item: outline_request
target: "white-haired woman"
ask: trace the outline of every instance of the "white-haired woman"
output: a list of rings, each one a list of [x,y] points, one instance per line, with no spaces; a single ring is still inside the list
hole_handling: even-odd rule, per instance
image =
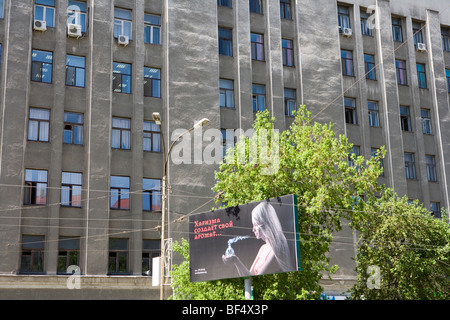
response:
[[[276,212],[272,205],[267,202],[262,202],[252,210],[252,215],[253,231],[257,239],[262,239],[265,243],[260,248],[252,265],[249,270],[236,255],[227,256],[223,255],[222,258],[225,264],[229,264],[233,263],[236,267],[238,272],[241,277],[255,275],[267,274],[281,272],[291,271],[295,270],[293,260],[289,252],[288,244]]]

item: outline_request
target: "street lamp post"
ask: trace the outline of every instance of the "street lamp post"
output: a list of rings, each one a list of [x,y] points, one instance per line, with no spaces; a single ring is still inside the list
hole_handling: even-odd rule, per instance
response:
[[[164,300],[164,289],[165,279],[164,275],[165,261],[165,235],[166,213],[167,209],[166,205],[167,195],[166,191],[167,169],[168,162],[169,156],[176,142],[180,139],[185,135],[189,133],[198,127],[204,126],[209,123],[209,119],[205,118],[195,123],[194,126],[177,137],[171,144],[166,152],[165,148],[165,144],[163,131],[161,127],[162,123],[161,117],[158,112],[154,112],[152,115],[154,121],[160,128],[161,135],[163,148],[163,166],[162,189],[162,205],[161,238],[160,276],[160,300]]]

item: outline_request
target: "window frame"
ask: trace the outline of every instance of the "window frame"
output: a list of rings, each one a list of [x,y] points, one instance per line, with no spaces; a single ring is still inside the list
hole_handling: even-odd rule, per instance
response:
[[[144,97],[161,98],[161,68],[150,67],[144,66]],[[152,74],[152,77],[147,75]],[[157,72],[152,72],[152,70],[154,70]],[[155,77],[153,77],[153,74],[155,74]],[[150,94],[147,93],[150,91]]]
[[[23,204],[27,206],[46,206],[48,201],[47,196],[48,198],[48,171],[39,169],[25,169],[24,176],[24,193]],[[40,181],[41,177],[40,176],[41,174],[45,175],[45,181]],[[44,196],[39,198],[38,193],[42,192],[43,189]],[[32,176],[37,173],[37,180]],[[28,178],[28,174],[31,174],[31,179]],[[37,199],[44,199],[40,201]]]
[[[428,182],[438,182],[437,167],[436,158],[434,155],[430,155],[426,154],[425,157],[426,166],[427,178]]]
[[[338,21],[339,33],[342,33],[344,28],[351,28],[350,10],[350,6],[338,5],[337,8],[338,17]]]
[[[292,0],[280,0],[280,18],[283,19],[289,20],[293,20],[292,7]]]
[[[143,178],[143,189],[142,194],[143,192],[142,199],[143,203],[142,204],[142,210],[145,212],[157,212],[155,213],[161,212],[162,208],[161,206],[162,204],[162,194],[161,196],[162,188],[162,184],[161,179],[147,178]],[[146,181],[150,182],[155,182],[155,184],[159,184],[160,185],[149,189],[146,186]],[[148,209],[146,205],[146,200],[148,197]],[[159,203],[159,209],[156,209],[156,207]]]
[[[67,54],[66,57],[66,78],[65,85],[67,86],[74,87],[85,88],[86,74],[86,57]],[[82,60],[82,66],[74,65],[69,65],[71,57]],[[73,73],[72,81],[68,83],[69,69],[71,69],[72,67],[75,71]],[[78,76],[82,76],[83,80],[82,81],[82,85],[78,85]],[[78,74],[78,70],[82,70],[82,75]]]
[[[411,109],[409,106],[401,105],[400,108],[400,114],[401,130],[404,132],[413,132],[411,117]],[[403,110],[408,112],[402,112]]]
[[[160,128],[154,121],[146,120],[144,120],[143,127],[143,151],[146,152],[161,153],[162,138]],[[159,147],[157,150],[155,147],[155,139],[158,139],[157,137],[155,138],[155,136],[159,136]],[[151,146],[150,150],[146,149],[146,146],[149,144],[145,142],[148,140],[150,141],[150,146]],[[146,129],[146,124],[150,124],[150,131]],[[151,129],[156,128],[159,130],[151,130]]]
[[[72,265],[79,266],[80,256],[80,237],[64,236],[60,236],[58,243],[58,251],[57,274],[64,275],[71,275],[67,271],[68,267]]]
[[[392,25],[393,41],[403,43],[403,25],[402,18],[396,17],[392,17],[391,21]]]
[[[405,176],[407,180],[417,180],[416,168],[415,161],[415,154],[410,152],[404,152],[405,170]]]
[[[219,81],[219,106],[222,108],[226,108],[233,109],[235,108],[234,99],[234,80],[222,78],[220,78]],[[226,86],[227,83],[230,86]]]
[[[249,0],[249,9],[250,13],[261,14],[261,15],[264,14],[263,1],[264,0]]]
[[[111,175],[110,178],[110,210],[130,210],[131,206],[130,180],[130,177],[126,176],[121,176]],[[118,184],[112,182],[114,178],[117,178]],[[113,197],[118,199],[116,202],[112,203]],[[128,205],[126,205],[126,200],[128,200]],[[122,204],[123,200],[125,202]],[[123,185],[121,184],[126,183]]]
[[[376,67],[375,55],[373,54],[364,53],[364,61],[366,74],[365,78],[369,80],[373,80],[375,81],[377,80]]]
[[[443,27],[441,26],[442,48],[443,47],[443,52],[450,52],[450,27]]]
[[[132,94],[132,64],[128,63],[113,61],[113,71],[112,88],[114,93],[119,93]],[[119,67],[120,65],[124,65],[126,67],[122,68],[125,72],[122,72]],[[129,90],[125,85],[124,87],[124,83],[129,85]],[[129,68],[129,73],[124,73],[128,70]],[[116,79],[120,79],[121,80],[116,80]]]
[[[253,112],[255,113],[259,111],[265,111],[267,109],[266,102],[266,86],[263,84],[252,83],[252,104]],[[256,88],[263,89],[264,89],[264,93],[260,92],[257,92]],[[261,110],[261,106],[263,107],[262,110]]]
[[[341,61],[342,71],[342,75],[346,76],[355,77],[354,68],[353,51],[345,49],[341,49]],[[347,53],[349,55],[344,55]]]
[[[369,28],[368,19],[370,18],[370,14],[369,13],[365,11],[361,11],[360,13],[360,17],[361,31],[363,36],[367,36],[372,37],[374,36],[373,31],[373,29]]]
[[[421,110],[422,128],[422,133],[426,135],[433,135],[432,121],[431,116],[431,110],[422,108]]]
[[[44,274],[45,266],[45,235],[27,235],[22,235],[21,258],[20,270],[19,274]],[[30,256],[30,261],[29,270],[24,270],[24,266],[26,263],[25,256]],[[30,238],[28,239],[32,241],[27,241],[26,238]],[[37,268],[35,266],[37,261]]]
[[[30,107],[28,111],[28,117],[27,140],[29,141],[50,143],[50,134],[51,114],[51,110],[49,109],[42,108]],[[32,117],[32,111],[44,112],[48,115],[48,119],[43,119],[36,117]],[[37,127],[31,132],[32,128],[31,123],[37,123]],[[44,129],[46,134],[43,136],[47,138],[40,137],[44,132]],[[45,124],[44,128],[41,127]],[[36,138],[34,139],[34,135]]]
[[[379,106],[377,101],[368,100],[368,108],[369,122],[369,126],[372,127],[381,127],[380,122]],[[374,108],[370,107],[372,106],[376,106]]]
[[[257,33],[251,32],[251,54],[252,60],[261,61],[265,61],[265,43],[264,34]]]
[[[117,150],[131,150],[131,136],[132,132],[131,127],[131,120],[130,118],[118,117],[112,117],[111,126],[112,130],[111,131],[111,148]],[[128,127],[123,127],[116,125],[115,124],[115,120],[120,122],[121,123],[123,122],[121,121],[126,121],[128,125]],[[115,133],[119,133],[119,137],[118,146],[117,145],[117,140],[115,143]],[[128,133],[128,135],[124,135],[124,133]]]
[[[428,89],[427,78],[426,69],[426,65],[423,63],[416,63],[417,74],[418,80],[418,84],[419,88],[424,89]]]
[[[233,29],[219,26],[218,28],[219,54],[220,55],[233,57]]]
[[[356,99],[351,97],[344,97],[344,102],[345,118],[346,124],[358,125],[357,112]],[[351,101],[351,105],[347,103]]]
[[[65,207],[82,208],[82,194],[83,174],[78,172],[73,172],[63,171],[61,177],[61,195],[60,206]],[[75,175],[79,176],[79,179],[73,180],[70,177],[68,182],[65,178],[65,174],[70,176]],[[79,193],[80,199],[75,201],[73,199],[75,189],[77,194]],[[62,192],[68,192],[68,201],[64,201],[65,197]],[[76,181],[79,180],[79,183]]]
[[[282,38],[282,54],[283,66],[293,67],[295,66],[294,49],[294,41],[291,39]]]
[[[121,275],[130,273],[129,269],[130,265],[129,256],[129,238],[109,238],[108,265],[108,275]],[[113,241],[119,241],[114,247]],[[122,248],[122,244],[126,244],[126,248]],[[114,270],[111,269],[112,265],[114,265]],[[124,257],[125,261],[121,261]]]
[[[80,25],[82,34],[86,34],[87,32],[87,1],[68,0],[67,16],[68,15],[67,19],[67,23]],[[84,4],[83,6],[79,6],[76,4]],[[72,18],[71,15],[75,15]],[[73,5],[70,4],[72,1]],[[83,17],[84,15],[84,18],[80,18]],[[74,8],[76,7],[77,9]]]
[[[64,111],[64,119],[63,140],[63,144],[80,145],[84,145],[84,114],[82,113],[68,111]],[[81,117],[81,122],[76,122],[72,121],[67,117],[70,115],[75,115]],[[69,129],[67,129],[70,125],[70,133],[70,141],[69,143],[66,139],[66,134],[69,130]],[[81,133],[81,137],[80,141],[77,139],[75,139],[76,135],[76,131]]]
[[[36,49],[32,49],[31,72],[31,81],[43,83],[52,84],[53,78],[53,52],[51,51],[40,50]],[[47,57],[51,54],[51,61],[46,60],[46,61],[35,60],[35,55],[38,56],[38,53],[45,53]],[[45,75],[49,75],[50,80],[45,80]],[[49,72],[45,72],[45,67],[49,68]],[[35,72],[39,70],[39,74]],[[34,69],[38,68],[38,70]]]
[[[162,29],[161,20],[161,15],[156,14],[152,13],[144,13],[144,43],[148,44],[152,44],[161,45],[161,27]],[[159,24],[155,24],[152,20],[151,22],[150,19],[145,19],[150,16],[159,18]],[[155,29],[158,35],[156,41],[154,37],[154,35],[155,37]],[[147,32],[149,36],[148,38],[147,36]],[[148,32],[146,31],[149,30]]]
[[[407,69],[406,60],[397,59],[395,60],[396,68],[397,80],[397,84],[400,85],[408,86],[408,78]]]
[[[114,7],[114,22],[113,35],[115,39],[118,39],[120,35],[121,36],[128,36],[129,40],[133,40],[133,11],[130,9],[123,8],[119,7]],[[124,18],[124,15],[119,15],[120,12],[129,14],[130,18]],[[125,26],[128,25],[128,27]]]
[[[53,0],[35,0],[34,3],[34,20],[38,20],[45,21],[47,27],[54,28],[55,26],[56,18],[55,13],[56,15],[56,2]],[[37,8],[42,8],[42,19],[38,19],[41,17],[37,17]],[[48,19],[47,15],[48,15],[47,11],[53,12],[52,15],[52,20]],[[45,2],[50,2],[54,4],[52,5],[53,4],[43,3]]]
[[[285,111],[285,115],[289,117],[294,117],[294,112],[297,111],[297,96],[296,89],[288,88],[284,88],[284,101]],[[292,93],[292,97],[288,94],[289,92]]]

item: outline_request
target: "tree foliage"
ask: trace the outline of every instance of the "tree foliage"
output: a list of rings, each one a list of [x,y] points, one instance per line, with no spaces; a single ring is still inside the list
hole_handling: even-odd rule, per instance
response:
[[[254,133],[251,137],[243,136],[228,153],[216,174],[216,183],[212,190],[218,194],[216,204],[220,207],[234,206],[290,194],[298,195],[299,227],[302,271],[253,277],[254,299],[319,299],[322,291],[319,281],[326,275],[331,275],[337,270],[337,266],[331,266],[328,255],[333,233],[342,229],[342,221],[348,221],[350,227],[358,232],[360,239],[357,257],[357,282],[352,291],[354,298],[381,299],[448,298],[449,270],[449,237],[448,224],[429,217],[429,212],[417,204],[409,204],[406,198],[401,199],[392,191],[377,183],[383,169],[379,165],[386,152],[382,147],[377,155],[368,159],[352,154],[352,145],[344,135],[336,136],[332,125],[313,123],[309,112],[302,106],[299,110],[292,125],[288,130],[264,136],[260,132],[272,132],[275,126],[275,119],[270,117],[268,111],[258,113],[253,127]],[[189,283],[189,244],[185,241],[175,249],[185,257],[186,261],[174,268],[174,299],[243,299],[244,283],[242,279],[227,280],[199,283]],[[368,279],[367,268],[372,265],[379,266],[382,277],[381,289],[368,289],[367,284]]]
[[[390,190],[386,190],[382,197],[373,201],[369,215],[368,223],[364,227],[358,244],[357,263],[357,282],[352,291],[352,299],[403,299],[424,300],[437,299],[448,300],[450,296],[450,231],[448,222],[444,220],[433,218],[428,211],[417,203],[409,203],[407,197],[401,198]],[[372,274],[368,271],[371,266],[378,267],[378,274]],[[378,281],[377,287],[373,285]]]

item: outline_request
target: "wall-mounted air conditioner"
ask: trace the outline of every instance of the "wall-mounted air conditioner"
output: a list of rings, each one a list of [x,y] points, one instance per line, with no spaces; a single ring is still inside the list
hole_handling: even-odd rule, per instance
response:
[[[351,37],[352,35],[352,29],[350,28],[343,28],[342,30],[342,34],[347,37]]]
[[[68,36],[78,38],[82,36],[81,27],[81,25],[73,24],[68,24],[68,28],[67,31]]]
[[[46,21],[40,20],[34,20],[33,29],[37,31],[46,31],[47,29],[46,25]]]
[[[129,37],[125,35],[119,35],[118,37],[118,41],[119,45],[123,45],[125,46],[129,44]]]
[[[423,52],[427,51],[426,44],[422,43],[417,43],[417,50],[421,52]]]

